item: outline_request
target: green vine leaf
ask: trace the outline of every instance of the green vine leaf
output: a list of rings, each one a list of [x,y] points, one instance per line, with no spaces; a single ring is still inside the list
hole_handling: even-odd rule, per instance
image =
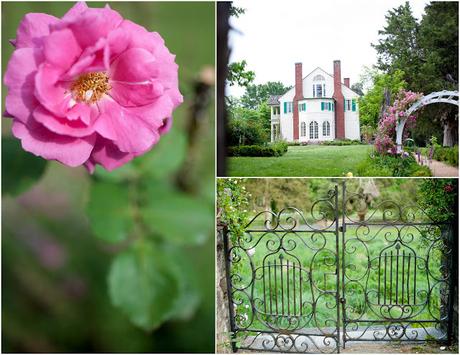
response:
[[[147,187],[146,192],[146,205],[142,208],[141,213],[144,223],[150,230],[153,234],[158,234],[167,241],[181,245],[200,245],[205,241],[212,230],[214,225],[212,206],[204,200],[196,198],[165,185],[157,182]]]
[[[150,243],[141,241],[130,249],[116,256],[111,266],[108,279],[110,296],[114,306],[121,308],[133,323],[147,331],[155,329],[174,314],[177,305],[180,298],[179,293],[181,287],[176,270],[172,261],[168,261],[166,257]]]
[[[24,192],[40,179],[44,172],[48,161],[35,156],[23,150],[19,140],[12,137],[2,137],[2,164],[3,168],[2,177],[2,191],[6,194],[15,196]]]
[[[130,230],[133,226],[132,210],[130,204],[128,190],[125,186],[118,184],[107,182],[96,181],[92,183],[90,190],[90,198],[87,207],[87,213],[93,233],[97,237],[107,242],[115,243],[120,242],[126,239]]]

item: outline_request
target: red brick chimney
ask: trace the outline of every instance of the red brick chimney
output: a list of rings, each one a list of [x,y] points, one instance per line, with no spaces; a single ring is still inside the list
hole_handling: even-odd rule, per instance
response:
[[[295,95],[293,101],[293,136],[294,140],[299,140],[299,116],[298,101],[303,99],[303,94],[302,71],[302,63],[295,63]]]
[[[350,88],[350,78],[344,78],[344,85],[349,88]]]
[[[335,115],[336,125],[335,123],[336,137],[337,139],[341,139],[345,138],[345,131],[344,108],[344,99],[341,88],[341,65],[340,60],[335,60],[333,63],[334,69],[333,73],[334,81],[334,90],[333,99],[335,99]]]

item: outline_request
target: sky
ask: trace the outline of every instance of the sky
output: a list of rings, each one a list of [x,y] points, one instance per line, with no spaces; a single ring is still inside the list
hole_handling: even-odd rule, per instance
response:
[[[349,76],[351,85],[358,80],[364,66],[370,67],[376,63],[376,51],[369,45],[378,41],[378,32],[386,25],[385,16],[389,10],[404,4],[405,0],[293,0],[271,1],[234,0],[234,6],[246,9],[245,13],[238,18],[232,17],[229,22],[233,28],[229,36],[229,43],[231,50],[230,62],[246,60],[248,69],[256,73],[254,84],[261,84],[270,81],[280,81],[286,85],[294,85],[294,63],[303,62],[303,77],[318,66],[332,74],[333,60],[341,60],[342,79]],[[415,18],[420,19],[429,0],[408,0]],[[227,95],[240,96],[244,93],[244,88],[227,86]]]

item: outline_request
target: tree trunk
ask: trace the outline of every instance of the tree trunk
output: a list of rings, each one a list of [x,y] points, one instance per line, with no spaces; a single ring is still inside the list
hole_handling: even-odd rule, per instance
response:
[[[226,145],[227,141],[227,116],[225,108],[225,85],[227,73],[227,67],[229,55],[228,42],[229,20],[231,2],[218,2],[217,5],[218,9],[217,14],[217,83],[217,176],[226,176],[226,161],[227,149]]]
[[[446,147],[451,147],[454,145],[454,141],[453,132],[454,128],[451,121],[444,121],[443,128],[443,146]]]

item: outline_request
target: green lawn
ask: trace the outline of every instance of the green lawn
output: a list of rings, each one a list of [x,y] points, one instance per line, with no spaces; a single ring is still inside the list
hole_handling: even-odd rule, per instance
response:
[[[356,176],[357,165],[367,158],[372,149],[371,145],[331,146],[311,145],[309,146],[290,146],[287,153],[281,157],[230,157],[228,160],[228,176],[342,176],[351,171]]]

